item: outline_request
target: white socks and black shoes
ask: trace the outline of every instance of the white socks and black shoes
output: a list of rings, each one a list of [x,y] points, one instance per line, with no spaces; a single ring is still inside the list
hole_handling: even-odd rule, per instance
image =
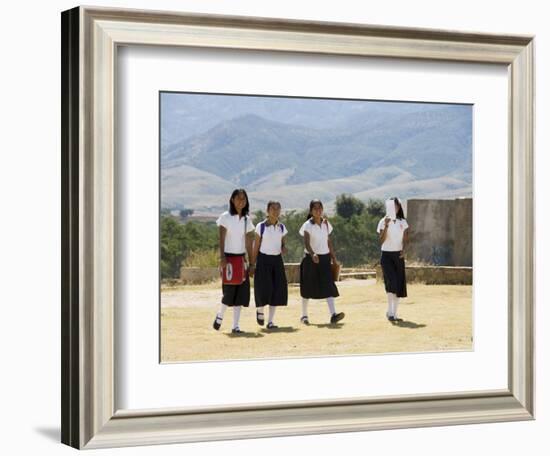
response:
[[[334,324],[340,321],[345,317],[345,313],[343,312],[339,312],[341,313],[333,313],[331,316],[330,323],[333,324]]]
[[[263,326],[264,326],[265,322],[265,320],[263,310],[258,310],[256,313],[256,318],[258,325]]]
[[[215,330],[219,330],[221,326],[221,324],[223,320],[223,318],[222,318],[217,315],[213,323],[213,327]]]
[[[399,297],[394,293],[387,293],[388,303],[388,309],[386,313],[386,318],[391,322],[399,322],[403,321],[402,319],[397,317],[397,311],[399,304]]]
[[[221,326],[225,312],[226,312],[228,306],[226,305],[222,302],[221,304],[220,302],[220,309],[216,316],[216,317],[213,323],[213,327],[215,330],[219,330]]]

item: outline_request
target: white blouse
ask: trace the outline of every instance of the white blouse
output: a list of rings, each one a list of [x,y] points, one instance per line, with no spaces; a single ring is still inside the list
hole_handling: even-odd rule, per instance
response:
[[[222,226],[226,228],[226,232],[224,246],[224,253],[241,254],[246,253],[245,232],[245,219],[246,221],[246,233],[253,232],[255,228],[249,216],[240,218],[238,214],[232,215],[227,210],[217,219],[216,223],[218,226]]]
[[[277,255],[281,254],[282,241],[283,237],[289,232],[283,224],[278,222],[276,225],[268,225],[265,221],[256,225],[256,233],[261,237],[260,252],[267,255]],[[262,224],[265,224],[264,232],[262,238],[261,230]]]
[[[311,218],[302,225],[299,231],[300,236],[304,236],[306,231],[309,233],[310,243],[312,249],[315,254],[321,255],[330,253],[328,242],[328,238],[333,230],[333,228],[329,221],[324,221],[319,225],[311,222]],[[308,253],[307,249],[304,249],[304,252]]]
[[[396,219],[389,222],[385,240],[382,245],[381,248],[382,251],[390,251],[394,252],[403,250],[403,239],[405,230],[409,227],[408,222],[404,219]],[[377,232],[380,233],[383,231],[385,223],[385,217],[379,221],[377,228]]]

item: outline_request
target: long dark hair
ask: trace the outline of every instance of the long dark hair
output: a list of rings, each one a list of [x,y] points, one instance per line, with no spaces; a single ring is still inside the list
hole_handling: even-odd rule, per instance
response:
[[[237,215],[238,213],[232,200],[236,196],[241,193],[243,193],[246,198],[246,204],[241,213],[242,216],[247,216],[249,213],[249,199],[247,193],[244,188],[238,188],[240,189],[235,189],[232,193],[229,202],[229,211],[231,215]]]
[[[398,203],[399,207],[399,209],[396,214],[396,218],[399,219],[405,219],[405,218],[401,202],[399,200],[397,197],[394,197],[389,199],[393,200]]]
[[[309,211],[307,216],[307,220],[310,220],[311,223],[314,223],[312,216],[312,210],[314,205],[316,204],[320,204],[321,207],[324,211],[323,203],[318,199],[314,199],[310,201],[309,206]]]

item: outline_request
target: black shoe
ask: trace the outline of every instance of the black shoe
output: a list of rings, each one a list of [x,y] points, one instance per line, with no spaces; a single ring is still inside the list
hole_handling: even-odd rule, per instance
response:
[[[264,326],[265,320],[264,318],[260,318],[259,314],[257,312],[256,317],[257,322],[260,326]]]
[[[309,325],[309,321],[307,316],[302,316],[300,320],[304,325]]]
[[[221,326],[222,319],[218,317],[216,317],[213,323],[213,327],[215,330],[219,330]]]
[[[271,322],[267,324],[266,328],[269,329],[278,329],[278,326],[275,325]]]
[[[345,313],[341,312],[340,313],[336,313],[331,316],[330,323],[332,324],[336,323],[341,320],[345,317]]]
[[[245,332],[241,330],[239,330],[241,329],[237,327],[237,328],[232,329],[232,334],[241,334]]]
[[[395,322],[402,322],[403,320],[402,318],[394,317],[393,317]]]
[[[397,321],[396,320],[396,318],[392,316],[389,316],[387,317],[388,321],[393,322]]]

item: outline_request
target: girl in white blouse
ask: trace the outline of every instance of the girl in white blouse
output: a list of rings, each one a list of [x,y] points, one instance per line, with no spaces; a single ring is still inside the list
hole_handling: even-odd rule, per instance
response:
[[[244,189],[235,189],[232,194],[229,201],[229,210],[220,215],[216,223],[219,227],[220,270],[225,270],[229,257],[242,257],[242,264],[245,265],[245,256],[248,252],[248,258],[252,257],[253,236],[248,234],[254,232],[254,226],[249,217],[249,205],[247,193]],[[239,327],[239,321],[242,306],[248,307],[250,298],[250,288],[249,271],[244,267],[244,275],[242,283],[236,284],[222,284],[223,295],[220,308],[213,323],[213,328],[218,331],[221,326],[227,307],[233,307],[233,322],[232,333],[237,334],[243,333]]]
[[[299,232],[304,238],[305,254],[300,266],[300,290],[302,298],[302,323],[309,324],[308,314],[307,310],[309,299],[327,299],[330,315],[330,323],[334,324],[343,319],[345,315],[343,312],[337,313],[335,307],[335,298],[340,295],[332,277],[331,262],[337,264],[336,258],[330,235],[334,229],[329,221],[323,217],[323,206],[321,200],[311,200],[309,207],[308,219],[302,226]]]
[[[256,226],[256,231],[253,255],[251,262],[255,266],[254,273],[254,293],[257,310],[257,323],[263,327],[265,321],[264,306],[269,305],[269,313],[267,329],[275,329],[279,328],[273,323],[276,307],[281,306],[286,306],[288,299],[288,288],[282,253],[284,253],[284,239],[288,232],[284,224],[279,221],[281,206],[278,201],[269,201],[267,205],[267,218]]]
[[[377,229],[381,246],[381,259],[380,261],[383,273],[388,302],[388,309],[386,313],[387,319],[392,322],[397,321],[403,321],[397,315],[397,311],[399,303],[399,299],[407,296],[404,255],[404,251],[408,241],[408,230],[409,226],[405,218],[401,203],[397,197],[391,198],[394,201],[396,218],[392,220],[389,216],[386,216],[379,221]]]

